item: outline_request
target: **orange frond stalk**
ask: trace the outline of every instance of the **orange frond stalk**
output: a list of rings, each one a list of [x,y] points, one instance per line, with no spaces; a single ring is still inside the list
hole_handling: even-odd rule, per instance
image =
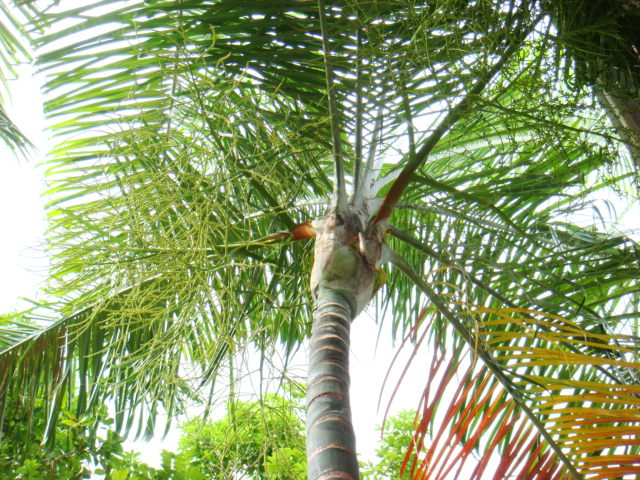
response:
[[[316,233],[312,226],[312,221],[308,221],[298,224],[294,225],[291,231],[292,239],[295,241],[299,240],[304,239],[312,238],[316,236]]]
[[[407,186],[413,177],[414,171],[416,169],[405,168],[395,181],[386,195],[383,202],[375,216],[372,222],[374,225],[380,221],[389,218],[391,215]]]

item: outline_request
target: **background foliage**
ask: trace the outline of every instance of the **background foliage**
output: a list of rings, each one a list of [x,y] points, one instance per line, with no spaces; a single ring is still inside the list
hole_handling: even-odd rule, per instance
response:
[[[270,394],[260,401],[229,401],[225,415],[216,420],[192,419],[179,425],[181,433],[177,452],[165,450],[161,451],[161,467],[154,468],[141,461],[139,452],[125,451],[123,438],[112,429],[113,420],[104,406],[96,416],[78,419],[70,412],[64,412],[65,418],[56,428],[56,442],[51,450],[38,442],[44,431],[46,416],[40,401],[35,406],[30,429],[24,429],[26,418],[6,419],[3,440],[0,444],[0,480],[32,479],[45,480],[49,479],[76,480],[106,475],[111,480],[196,480],[214,478],[254,479],[259,480],[304,480],[306,476],[306,460],[303,416],[304,412],[300,396]],[[374,480],[390,478],[398,471],[412,438],[416,412],[404,411],[388,419],[384,435],[376,452],[379,461],[364,463],[362,478]]]

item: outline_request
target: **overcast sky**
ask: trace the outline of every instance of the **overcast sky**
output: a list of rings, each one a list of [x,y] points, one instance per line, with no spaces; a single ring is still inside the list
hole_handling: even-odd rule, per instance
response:
[[[43,195],[45,188],[43,177],[43,169],[37,166],[41,161],[41,152],[34,152],[30,159],[17,158],[1,144],[0,146],[1,169],[0,178],[0,273],[0,312],[11,311],[19,307],[18,297],[34,297],[39,287],[46,277],[47,261],[43,246],[43,237],[46,226]],[[31,76],[29,66],[19,69],[23,74],[18,80],[9,81],[12,94],[7,100],[7,110],[14,121],[43,152],[47,148],[43,132],[44,127],[40,96],[37,82]]]

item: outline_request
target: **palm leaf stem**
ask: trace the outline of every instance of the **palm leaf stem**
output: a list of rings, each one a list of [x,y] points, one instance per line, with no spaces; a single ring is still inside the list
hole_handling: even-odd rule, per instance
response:
[[[73,321],[91,314],[96,308],[97,304],[91,304],[84,308],[38,329],[32,329],[25,335],[20,337],[17,341],[0,352],[0,357],[19,348],[24,345],[32,343],[38,338],[62,327]],[[252,256],[250,249],[265,246],[285,239],[294,237],[293,232],[278,232],[253,241],[241,244],[218,245],[220,250],[211,248],[201,250],[208,255],[218,255],[222,249],[227,255],[236,256]],[[198,249],[171,250],[151,247],[143,248],[128,247],[126,251],[136,253],[149,252],[148,257],[161,254],[192,253]],[[155,279],[152,277],[145,280],[132,286],[119,291],[112,296],[113,299],[124,296],[130,293],[135,289],[138,289],[147,285]],[[307,237],[302,237],[298,239],[309,238]]]
[[[362,61],[361,57],[362,41],[362,33],[359,27],[356,33],[356,107],[355,130],[355,139],[354,178],[354,186],[353,197],[357,197],[360,186],[360,179],[362,171],[363,117],[363,112],[364,108],[362,94]]]
[[[139,253],[143,253],[148,252],[148,254],[141,257],[136,257],[136,261],[142,258],[149,258],[156,255],[190,254],[191,253],[202,253],[208,256],[219,255],[222,250],[229,256],[241,256],[252,255],[247,249],[257,247],[270,245],[284,239],[291,238],[295,240],[306,238],[311,238],[311,236],[300,237],[294,238],[294,233],[287,231],[281,231],[266,236],[259,239],[241,243],[233,243],[218,245],[213,248],[175,248],[145,247],[113,247],[112,250],[116,250],[120,252]]]
[[[456,317],[435,292],[421,277],[413,268],[408,265],[400,255],[389,249],[389,260],[411,279],[450,323],[460,336],[473,350],[502,385],[517,405],[526,415],[560,460],[575,479],[581,479],[582,477],[544,426],[522,399],[517,389],[489,354],[475,342],[472,336],[465,327]]]
[[[344,160],[343,155],[340,134],[334,76],[331,61],[331,48],[329,44],[329,34],[326,19],[324,0],[318,0],[318,6],[324,54],[324,61],[328,100],[331,131],[333,156],[335,172],[334,200],[339,212],[345,212],[347,207],[347,198],[345,182]]]
[[[62,327],[72,319],[76,317],[76,315],[72,315],[50,323],[50,324],[29,333],[16,340],[16,342],[8,346],[0,352],[0,358],[13,351],[21,347],[34,342],[40,337],[47,334],[60,327]],[[88,307],[81,312],[91,311],[89,310],[93,307]]]
[[[380,138],[383,127],[383,118],[382,109],[380,108],[377,115],[371,139],[367,161],[361,176],[360,181],[356,188],[352,202],[357,205],[363,201],[363,199],[371,195],[370,189],[374,180],[376,171],[376,153],[378,142]]]
[[[605,325],[602,318],[596,311],[573,298],[568,297],[561,292],[546,285],[533,278],[529,279],[538,286],[543,288],[547,288],[554,294],[577,307],[587,315],[590,319],[604,327]],[[449,263],[462,271],[462,267],[451,264],[451,259],[440,257],[435,251],[428,246],[414,239],[401,230],[396,228],[394,236],[411,245],[415,248],[443,262]],[[573,253],[586,252],[585,247],[574,247],[574,248],[563,250],[561,254],[566,255]],[[553,255],[545,256],[537,256],[536,260],[551,266],[549,262]],[[572,281],[567,278],[549,273],[558,280],[572,284]],[[492,223],[485,221],[487,225],[497,229],[502,229],[501,225]],[[425,207],[410,205],[406,205],[406,208],[411,208],[421,210]],[[542,307],[535,299],[528,297],[532,304]],[[446,210],[444,214],[449,214]],[[466,220],[473,221],[467,218]]]
[[[414,130],[413,117],[410,104],[406,90],[402,90],[402,98],[403,106],[405,113],[407,125],[407,131],[409,143],[409,155],[415,158],[416,152],[415,131]]]
[[[511,42],[507,49],[496,63],[484,74],[480,73],[478,80],[461,101],[451,108],[444,118],[436,127],[428,138],[424,140],[419,150],[413,155],[409,155],[408,161],[386,195],[377,213],[370,223],[374,225],[380,221],[390,217],[405,189],[414,178],[415,172],[426,160],[433,149],[439,141],[455,124],[459,120],[464,117],[472,105],[495,76],[499,73],[514,54],[518,51],[522,42],[542,17],[538,16],[533,23],[533,27],[522,32],[516,41]]]
[[[90,315],[97,308],[95,303],[81,309],[58,320],[51,321],[50,324],[38,329],[23,337],[15,343],[0,351],[0,358],[13,351],[23,346],[34,343],[37,338],[49,334],[53,331],[65,326],[70,323]],[[124,297],[136,289],[147,286],[158,278],[152,277],[131,286],[118,291],[109,298],[114,300],[120,297]]]
[[[554,130],[560,132],[564,130],[580,134],[592,135],[601,138],[606,141],[627,144],[623,138],[600,131],[565,124],[546,117],[539,116],[522,110],[509,107],[498,102],[497,99],[486,100],[478,99],[479,102],[482,102],[489,106],[506,115],[515,118],[525,118],[530,120],[533,124],[537,124],[547,126],[550,130]]]

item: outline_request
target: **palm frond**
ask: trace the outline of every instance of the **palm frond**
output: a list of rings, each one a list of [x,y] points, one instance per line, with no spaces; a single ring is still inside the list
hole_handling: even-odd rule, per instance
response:
[[[61,115],[80,115],[79,121],[60,121],[57,127],[66,140],[50,161],[52,242],[59,247],[55,255],[55,294],[65,300],[55,327],[6,349],[2,357],[8,367],[8,395],[19,395],[25,384],[32,385],[33,394],[56,395],[60,400],[50,406],[50,419],[54,420],[63,400],[70,405],[75,396],[79,414],[109,397],[117,407],[117,429],[148,434],[160,409],[171,415],[205,383],[210,383],[229,356],[251,344],[265,350],[281,344],[289,355],[311,327],[291,311],[308,311],[306,276],[302,272],[310,270],[310,255],[298,245],[287,242],[277,245],[259,239],[318,215],[332,187],[328,179],[331,163],[323,158],[327,148],[302,132],[311,130],[295,102],[268,93],[239,66],[237,71],[209,58],[209,53],[176,48],[167,59],[162,48],[151,62],[138,62],[139,45],[117,46],[118,65],[136,69],[131,88],[116,87],[112,78],[94,80],[87,92],[82,85],[92,62],[98,62],[103,50],[81,68],[64,72],[65,82],[81,82],[64,97],[75,102],[73,112],[55,99],[47,107]],[[33,366],[40,337],[58,346],[35,368],[18,368],[17,364]],[[175,44],[150,27],[148,41]],[[117,12],[118,19],[131,20],[133,13],[126,8]],[[121,115],[109,123],[106,113],[119,106]],[[295,182],[296,187],[283,195],[280,187]],[[101,100],[85,101],[99,91],[105,94]],[[49,371],[68,372],[62,377],[47,375]],[[66,136],[97,125],[81,135]],[[144,88],[133,86],[144,78]]]
[[[574,478],[546,442],[525,420],[517,404],[524,402],[551,435],[554,442],[575,467],[580,478],[616,478],[637,470],[640,460],[638,441],[633,434],[638,428],[636,411],[640,403],[636,382],[616,381],[614,376],[603,375],[603,369],[637,371],[640,365],[635,354],[640,337],[625,334],[586,336],[583,329],[568,320],[538,312],[507,308],[497,310],[471,306],[461,314],[468,317],[469,332],[476,342],[472,345],[445,344],[441,335],[432,363],[421,407],[422,416],[414,446],[415,450],[428,450],[421,463],[413,466],[415,477],[443,479],[460,470],[476,451],[481,455],[471,478],[481,478],[492,453],[499,449],[499,463],[492,478],[504,478],[508,475],[525,475],[529,478]],[[508,390],[487,375],[487,367],[462,361],[461,349],[470,349],[473,356],[482,352],[503,369],[510,380]],[[438,408],[443,395],[450,399],[441,413]],[[416,327],[416,334],[430,327],[426,321]],[[425,435],[430,428],[433,441],[425,444]],[[566,346],[572,345],[587,353],[576,353]],[[459,308],[459,302],[452,298],[451,308]],[[603,349],[612,355],[601,355]]]
[[[498,79],[496,84],[507,81],[494,97],[488,92],[484,106],[464,117],[435,147],[394,214],[391,243],[427,279],[436,293],[423,300],[415,288],[421,277],[405,278],[392,271],[387,302],[391,303],[397,328],[415,335],[407,319],[424,318],[425,301],[437,307],[430,327],[440,346],[455,350],[449,371],[430,379],[417,446],[425,449],[424,463],[413,466],[418,478],[450,478],[478,450],[482,459],[473,477],[479,479],[492,452],[498,451],[502,461],[499,474],[529,475],[533,478],[567,478],[593,474],[600,478],[614,478],[636,468],[640,456],[629,438],[607,436],[611,447],[601,461],[570,439],[573,433],[554,428],[554,421],[567,414],[568,422],[578,419],[563,404],[572,402],[567,395],[585,396],[578,407],[586,423],[603,424],[603,431],[592,431],[595,438],[606,433],[605,417],[622,428],[635,428],[634,420],[624,414],[624,408],[607,413],[605,406],[620,404],[618,389],[637,383],[637,333],[631,326],[637,312],[635,277],[639,266],[636,242],[623,234],[598,230],[598,192],[633,180],[633,166],[620,154],[620,138],[602,122],[603,116],[587,97],[560,97],[540,86],[551,79],[530,76],[531,66],[545,61],[543,45],[536,46],[532,57],[507,69],[510,77]],[[484,362],[486,371],[472,364],[459,384],[452,372],[459,370],[461,342],[466,353]],[[554,327],[550,319],[571,319],[574,331],[549,336],[546,332]],[[490,333],[474,328],[499,312],[508,312],[509,320],[496,323]],[[569,394],[549,386],[556,379],[569,379],[584,387]],[[514,311],[537,319],[527,335],[517,328]],[[546,113],[527,103],[535,89]],[[455,400],[441,407],[445,388],[450,388]],[[625,408],[636,408],[636,398],[629,397]],[[527,342],[537,343],[534,349],[521,346]],[[459,327],[453,333],[451,314]],[[546,399],[557,394],[557,403]],[[447,307],[434,302],[440,297]]]

